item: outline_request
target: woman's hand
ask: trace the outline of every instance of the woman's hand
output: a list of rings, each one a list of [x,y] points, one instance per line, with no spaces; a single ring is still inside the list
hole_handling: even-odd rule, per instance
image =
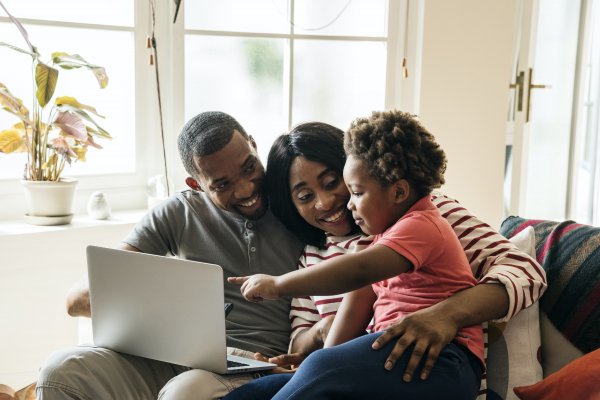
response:
[[[265,356],[260,353],[255,353],[254,356],[255,359],[260,361],[272,363],[277,365],[278,367],[270,371],[276,373],[294,373],[297,369],[301,362],[305,359],[307,355],[302,353],[298,353],[284,354],[274,357],[269,358]]]
[[[241,285],[241,289],[240,290],[245,299],[252,302],[258,302],[264,300],[276,300],[280,298],[276,277],[264,274],[255,274],[255,275],[243,277],[231,277],[226,280],[230,283]]]

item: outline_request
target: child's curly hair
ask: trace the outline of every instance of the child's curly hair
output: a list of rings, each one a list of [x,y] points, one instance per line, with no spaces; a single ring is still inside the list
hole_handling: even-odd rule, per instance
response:
[[[406,179],[420,197],[430,194],[434,188],[440,187],[445,181],[443,175],[446,169],[446,157],[433,135],[426,130],[418,121],[414,115],[396,110],[373,112],[369,118],[359,118],[353,121],[349,129],[344,135],[344,148],[347,155],[351,155],[365,162],[368,168],[370,175],[384,184],[388,185],[401,179]]]

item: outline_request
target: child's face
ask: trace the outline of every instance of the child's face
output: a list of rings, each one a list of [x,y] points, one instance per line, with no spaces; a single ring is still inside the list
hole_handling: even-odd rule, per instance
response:
[[[395,188],[393,185],[385,186],[369,175],[365,163],[353,156],[348,156],[343,172],[343,176],[351,196],[347,206],[351,211],[357,225],[367,234],[378,234],[383,232],[391,226],[397,221],[397,208],[395,192]]]

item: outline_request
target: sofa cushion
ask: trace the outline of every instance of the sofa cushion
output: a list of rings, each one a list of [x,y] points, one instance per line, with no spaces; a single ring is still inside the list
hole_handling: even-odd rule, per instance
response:
[[[543,311],[539,314],[540,322],[540,329],[542,344],[542,365],[544,378],[552,373],[556,372],[571,362],[583,355],[583,352],[577,348],[570,342],[562,334],[552,323]]]
[[[542,379],[542,367],[539,360],[539,356],[541,345],[538,302],[517,314],[507,323],[489,322],[488,329],[487,376],[487,400],[504,399],[508,400],[517,398],[513,391],[513,387],[532,384]],[[510,239],[520,250],[535,258],[535,236],[533,228],[526,228]]]
[[[505,237],[512,237],[530,225],[534,228],[536,240],[536,258],[547,273],[548,288],[540,302],[540,309],[546,313],[550,320],[565,337],[578,348],[585,353],[593,351],[600,347],[600,228],[579,224],[572,221],[558,222],[539,220],[529,220],[517,217],[509,217],[503,222],[500,231]]]
[[[543,380],[533,385],[522,387],[516,387],[514,390],[518,397],[523,400],[569,399],[586,400],[596,399],[600,398],[600,362],[600,349],[587,354],[568,364],[557,372],[552,374]]]

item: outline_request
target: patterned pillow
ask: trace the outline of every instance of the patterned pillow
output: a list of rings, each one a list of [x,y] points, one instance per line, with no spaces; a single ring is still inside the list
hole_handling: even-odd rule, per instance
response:
[[[507,237],[513,236],[530,225],[535,230],[537,259],[547,273],[548,288],[540,302],[540,309],[546,313],[553,324],[568,340],[585,353],[593,351],[600,347],[600,228],[577,224],[572,221],[558,222],[524,219],[517,217],[509,217],[503,222],[500,232]]]
[[[488,328],[487,379],[487,400],[508,399],[518,399],[513,391],[513,387],[528,385],[538,382],[542,379],[542,368],[539,358],[541,346],[539,319],[539,307],[537,303],[520,312],[507,323],[500,323],[490,322]],[[529,228],[522,231],[510,240],[522,251],[533,257],[535,256],[535,236],[533,228]]]

